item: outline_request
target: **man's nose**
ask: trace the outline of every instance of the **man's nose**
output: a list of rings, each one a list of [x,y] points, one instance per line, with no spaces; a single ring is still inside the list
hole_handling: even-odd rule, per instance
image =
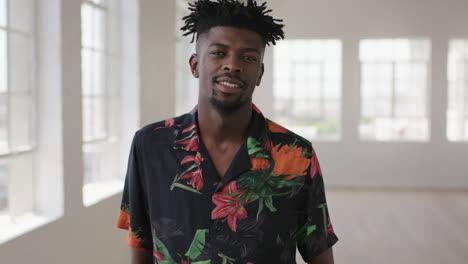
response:
[[[239,60],[236,56],[230,56],[226,58],[225,62],[224,67],[223,66],[224,71],[231,72],[239,73],[243,71],[242,66]]]

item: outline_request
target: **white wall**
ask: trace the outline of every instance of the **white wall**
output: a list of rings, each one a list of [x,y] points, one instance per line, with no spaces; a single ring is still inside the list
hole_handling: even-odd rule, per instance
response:
[[[286,1],[269,1],[274,15],[285,19],[287,38],[338,38],[343,40],[344,47],[343,96],[343,124],[345,132],[341,143],[314,143],[320,159],[328,186],[358,186],[445,187],[468,188],[468,145],[447,143],[445,139],[445,117],[446,93],[445,58],[448,37],[468,37],[468,15],[468,2],[463,0],[414,0],[410,1],[396,0],[313,1],[309,0]],[[74,264],[93,263],[129,263],[129,251],[126,245],[125,232],[114,228],[120,202],[120,194],[88,208],[83,207],[81,200],[81,127],[72,120],[80,120],[79,105],[80,78],[72,74],[79,66],[79,0],[62,0],[61,16],[62,26],[61,60],[63,64],[62,96],[73,104],[62,105],[65,128],[62,133],[66,143],[63,147],[64,195],[64,216],[23,236],[0,245],[1,262],[10,264],[37,263],[41,264],[62,263]],[[359,67],[356,53],[359,38],[376,37],[408,37],[413,36],[428,36],[433,40],[432,118],[431,141],[427,143],[359,143],[357,132],[359,112]],[[140,35],[141,125],[171,116],[174,111],[175,42],[173,17],[175,1],[140,0]],[[267,115],[270,110],[272,80],[271,51],[265,59],[267,71],[262,85],[257,91],[255,101]]]

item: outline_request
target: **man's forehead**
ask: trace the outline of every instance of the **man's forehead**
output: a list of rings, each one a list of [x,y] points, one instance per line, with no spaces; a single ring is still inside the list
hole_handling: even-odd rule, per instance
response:
[[[226,26],[216,26],[209,29],[208,31],[201,34],[200,35],[197,40],[197,46],[200,41],[207,47],[216,46],[229,48],[235,46],[240,46],[245,49],[253,49],[259,51],[263,50],[265,45],[263,40],[261,36],[256,32],[248,29]]]

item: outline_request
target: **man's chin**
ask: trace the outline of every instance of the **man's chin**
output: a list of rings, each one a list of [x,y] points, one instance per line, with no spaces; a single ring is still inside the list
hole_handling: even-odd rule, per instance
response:
[[[246,102],[238,100],[231,102],[222,101],[212,97],[210,100],[210,102],[214,108],[218,110],[220,112],[226,114],[231,114],[236,112],[243,107],[246,103]]]

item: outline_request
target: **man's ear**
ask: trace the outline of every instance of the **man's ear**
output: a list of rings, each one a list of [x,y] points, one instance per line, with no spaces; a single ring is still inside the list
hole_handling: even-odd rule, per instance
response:
[[[261,82],[262,77],[264,72],[264,63],[262,63],[261,66],[260,74],[257,81],[256,85],[259,86]]]
[[[190,66],[192,74],[195,78],[197,78],[199,77],[198,66],[198,55],[195,53],[193,53],[190,58],[189,61]]]

